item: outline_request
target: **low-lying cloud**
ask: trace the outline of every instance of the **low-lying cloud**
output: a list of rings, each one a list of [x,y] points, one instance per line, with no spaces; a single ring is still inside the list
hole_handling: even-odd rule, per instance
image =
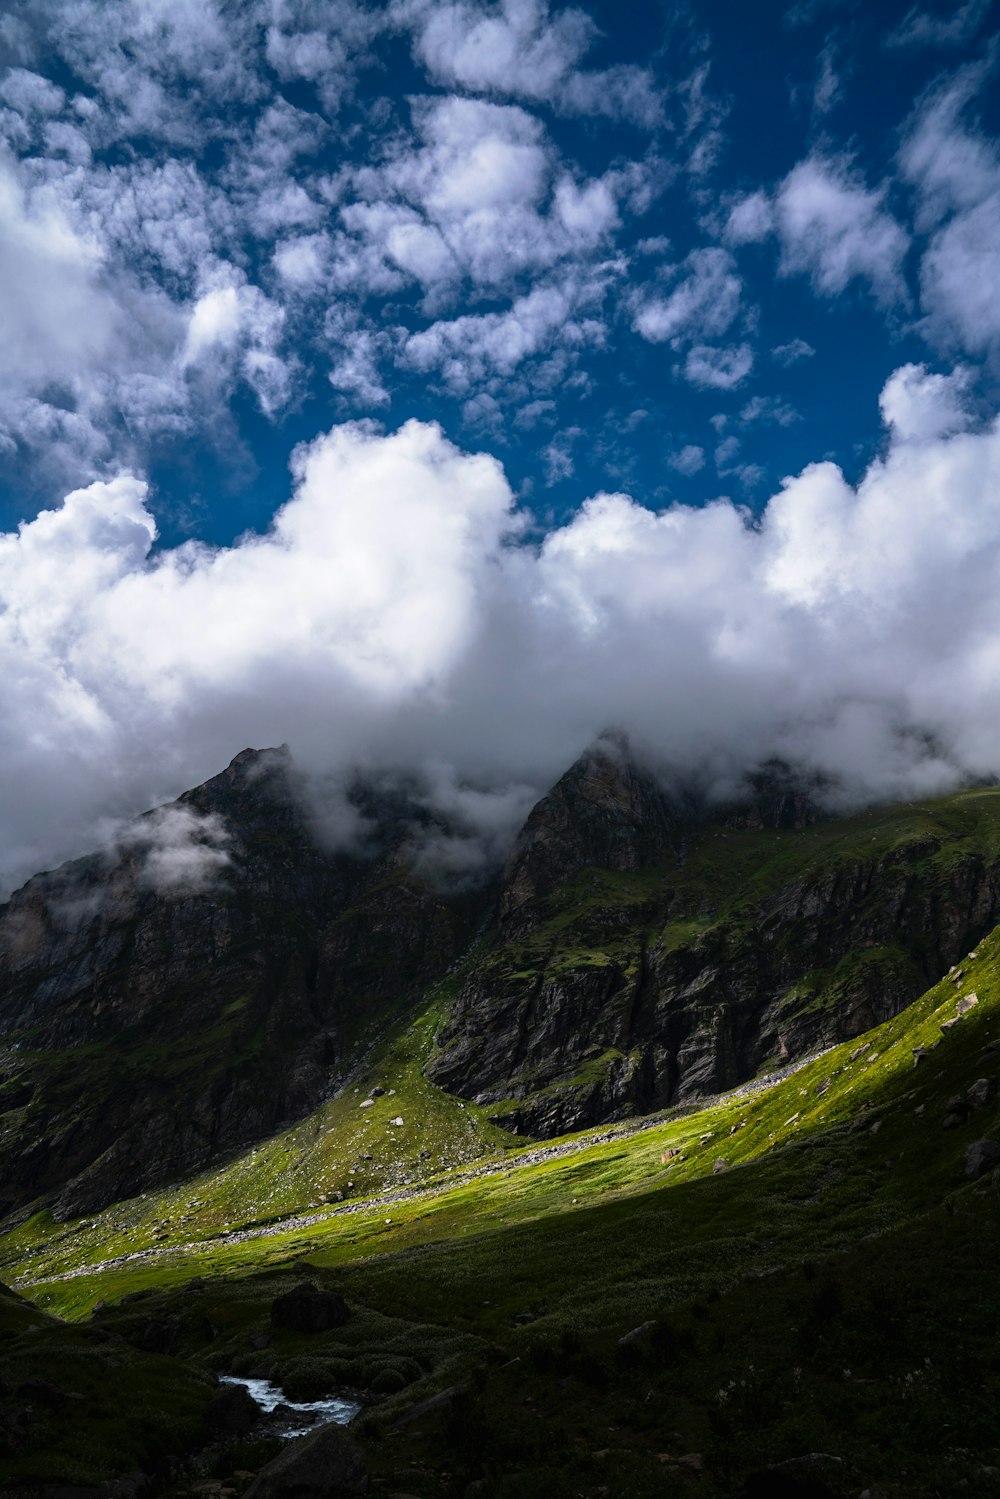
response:
[[[7,692],[0,736],[0,845],[5,884],[96,844],[102,818],[130,815],[215,773],[243,746],[287,742],[308,776],[348,776],[355,767],[420,772],[444,818],[462,826],[444,857],[466,862],[462,829],[478,827],[497,848],[508,825],[604,727],[618,724],[664,763],[721,789],[769,755],[784,755],[836,778],[845,799],[924,796],[997,769],[1000,758],[1000,424],[974,428],[961,372],[946,380],[910,365],[894,373],[882,395],[886,446],[854,489],[833,462],[814,463],[783,483],[756,521],[729,500],[652,512],[623,494],[598,494],[536,545],[497,460],[458,450],[435,425],[412,421],[387,435],[368,423],[340,426],[295,453],[293,493],[266,533],[217,550],[195,542],[158,552],[143,481],[129,476],[87,486],[0,540],[0,663]],[[188,828],[169,844],[162,875],[191,862],[217,873],[226,857],[224,838]]]

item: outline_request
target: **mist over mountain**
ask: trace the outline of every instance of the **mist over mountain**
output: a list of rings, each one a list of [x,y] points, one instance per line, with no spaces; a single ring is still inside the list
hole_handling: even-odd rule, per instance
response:
[[[569,520],[537,538],[494,458],[461,452],[433,425],[411,422],[389,435],[359,425],[336,428],[295,454],[295,489],[268,531],[217,549],[193,542],[158,550],[144,483],[128,476],[77,491],[0,543],[7,706],[3,727],[2,867],[7,885],[94,842],[103,820],[133,813],[203,775],[244,743],[288,742],[305,777],[326,788],[319,800],[332,838],[351,835],[337,786],[358,772],[417,772],[432,806],[456,813],[489,842],[514,829],[530,802],[609,723],[627,732],[651,761],[722,796],[773,755],[829,778],[834,806],[931,794],[998,768],[995,674],[1000,605],[994,584],[1000,552],[1000,428],[980,425],[962,403],[963,384],[908,367],[885,387],[886,448],[853,489],[833,463],[816,463],[787,481],[755,521],[730,500],[654,511],[619,493],[594,496]]]

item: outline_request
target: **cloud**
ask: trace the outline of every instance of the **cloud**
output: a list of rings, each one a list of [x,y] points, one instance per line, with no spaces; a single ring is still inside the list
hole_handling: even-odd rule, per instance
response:
[[[931,373],[922,365],[908,364],[895,371],[885,385],[880,397],[880,408],[885,425],[900,439],[913,442],[932,441],[966,429],[973,421],[966,402],[972,381],[968,370],[960,367],[947,375]]]
[[[438,810],[465,790],[521,807],[530,788],[539,792],[606,723],[619,723],[671,765],[724,786],[769,753],[797,757],[840,779],[845,798],[924,795],[997,768],[996,680],[1000,611],[995,581],[1000,558],[1000,423],[976,427],[961,372],[941,377],[911,366],[897,371],[882,394],[888,445],[854,489],[832,462],[814,463],[784,482],[753,521],[730,501],[649,511],[624,494],[597,494],[534,546],[498,462],[454,448],[435,426],[412,422],[387,435],[370,426],[344,425],[297,452],[294,491],[268,532],[217,550],[193,543],[157,552],[143,483],[129,477],[87,487],[0,540],[0,663],[7,686],[1,748],[0,845],[8,881],[89,846],[102,823],[203,780],[245,744],[289,741],[300,765],[314,778],[345,776],[356,765],[418,775]],[[211,866],[226,846],[203,831],[170,842]]]
[[[771,358],[784,367],[789,367],[801,361],[815,356],[815,349],[806,341],[800,338],[796,338],[786,343],[775,347],[771,351]]]
[[[691,476],[700,471],[705,465],[706,459],[704,449],[694,444],[688,444],[667,458],[669,466],[678,472],[686,476]]]
[[[227,848],[231,838],[223,820],[216,813],[203,816],[183,805],[157,808],[136,821],[120,826],[114,841],[118,848],[137,851],[141,859],[138,880],[160,894],[185,895],[205,892],[218,883],[222,872],[231,861]]]
[[[782,247],[781,273],[809,275],[817,292],[829,296],[840,295],[855,278],[868,282],[878,300],[888,306],[907,298],[901,267],[909,244],[908,235],[885,207],[885,190],[869,190],[845,162],[813,156],[798,164],[779,186],[774,202],[775,225]]]
[[[487,8],[461,0],[443,4],[436,0],[402,0],[393,7],[396,17],[412,26],[414,52],[435,81],[474,92],[539,101],[567,114],[606,115],[651,128],[661,121],[663,110],[651,73],[643,67],[621,64],[605,70],[586,70],[580,66],[597,33],[593,21],[584,12],[572,6],[551,12],[545,0],[504,0]]]
[[[775,222],[774,206],[769,195],[761,189],[739,199],[730,210],[725,229],[725,237],[728,243],[735,245],[761,242],[769,237],[774,230]]]
[[[686,338],[696,337],[701,340],[720,337],[728,331],[740,309],[742,283],[730,253],[719,246],[693,250],[678,269],[680,280],[668,296],[640,294],[633,322],[634,329],[647,341],[655,343],[669,341],[678,349]]]
[[[1000,311],[994,291],[1000,271],[1000,157],[995,143],[964,124],[963,114],[992,71],[978,66],[965,69],[932,96],[918,113],[903,142],[899,160],[904,174],[917,191],[919,226],[929,233],[920,266],[921,303],[926,316],[926,330],[937,344],[981,355],[995,353],[1000,339]]]
[[[902,20],[884,39],[884,45],[889,48],[900,48],[928,46],[935,48],[962,46],[969,42],[979,28],[991,6],[993,0],[966,0],[966,3],[944,16],[937,16],[917,6],[913,7]]]
[[[748,376],[754,364],[754,353],[748,344],[725,347],[715,347],[698,343],[689,350],[683,368],[684,378],[691,384],[703,389],[728,390],[737,388]]]

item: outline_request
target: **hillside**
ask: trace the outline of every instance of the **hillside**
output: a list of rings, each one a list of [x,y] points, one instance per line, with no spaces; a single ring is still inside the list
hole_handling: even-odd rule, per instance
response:
[[[350,1387],[383,1391],[358,1429],[376,1484],[417,1493],[524,1495],[617,1492],[633,1494],[857,1493],[866,1485],[887,1496],[991,1491],[1000,1452],[996,1447],[995,1284],[983,1271],[982,1249],[999,1227],[994,1152],[977,1142],[1000,1134],[1000,931],[903,1013],[767,1087],[637,1124],[638,1132],[606,1140],[587,1136],[511,1152],[495,1174],[442,1176],[405,1202],[329,1206],[313,1221],[272,1224],[260,1237],[172,1234],[143,1257],[108,1265],[108,1258],[142,1252],[120,1229],[130,1212],[163,1212],[154,1200],[63,1228],[39,1218],[3,1239],[2,1272],[40,1305],[138,1350],[166,1332],[171,1356],[157,1361],[179,1371],[266,1370],[294,1391]],[[271,1301],[305,1276],[345,1296],[355,1316],[339,1333],[269,1333]],[[31,1420],[11,1471],[91,1482],[114,1465],[113,1448],[93,1446],[89,1467],[73,1455],[85,1413],[73,1409],[54,1446],[36,1446]],[[57,1325],[6,1345],[0,1377],[13,1390],[21,1361],[70,1336]],[[272,1450],[264,1439],[205,1456],[221,1475],[263,1462]],[[155,1443],[142,1412],[127,1417],[119,1444]],[[434,1409],[396,1429],[397,1418],[436,1390],[452,1392]],[[170,1491],[201,1481],[198,1463],[174,1472]],[[161,1452],[182,1449],[180,1415],[172,1438],[157,1430]],[[213,1178],[191,1183],[191,1199],[211,1200]],[[814,1451],[828,1454],[818,1470],[795,1461]],[[117,1303],[129,1301],[87,1322],[97,1301]]]
[[[417,856],[430,816],[412,789],[357,785],[351,794],[370,831],[366,843],[331,853],[319,840],[287,753],[246,751],[222,774],[140,822],[118,847],[31,880],[0,913],[0,1216],[44,1206],[64,1220],[184,1179],[218,1160],[239,1161],[255,1143],[277,1174],[266,1193],[254,1182],[254,1212],[290,1205],[288,1171],[265,1141],[291,1127],[287,1159],[312,1182],[303,1200],[377,1187],[500,1147],[512,1135],[541,1138],[715,1094],[867,1028],[903,1008],[1000,918],[1000,792],[983,788],[929,803],[825,817],[785,769],[773,766],[747,785],[742,801],[720,808],[662,783],[614,736],[597,743],[534,808],[499,876],[471,888],[435,884]],[[351,1127],[355,1069],[387,1046],[384,1083],[398,1092],[396,1149],[370,1151]],[[194,851],[223,852],[213,880],[156,887],[148,878],[150,841],[180,816]]]

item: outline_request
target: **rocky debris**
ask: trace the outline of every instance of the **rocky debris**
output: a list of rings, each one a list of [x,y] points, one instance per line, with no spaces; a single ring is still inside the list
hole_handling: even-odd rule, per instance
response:
[[[292,1441],[278,1457],[261,1469],[243,1499],[345,1499],[368,1494],[368,1470],[364,1453],[356,1441],[340,1426],[329,1422],[305,1436]]]
[[[719,1157],[713,1163],[712,1171],[713,1175],[721,1174],[727,1170],[727,1162],[725,1158]]]
[[[969,1145],[966,1150],[964,1159],[966,1176],[973,1180],[1000,1165],[1000,1143],[992,1139],[981,1139]]]
[[[205,1410],[205,1423],[215,1431],[228,1436],[246,1436],[261,1418],[261,1409],[243,1385],[236,1384],[226,1386],[215,1395]]]
[[[970,992],[957,1001],[956,1008],[956,1014],[962,1017],[978,1004],[978,995],[974,992]]]
[[[343,1326],[351,1317],[350,1309],[338,1293],[318,1289],[314,1283],[306,1281],[273,1300],[270,1320],[275,1328],[306,1333],[322,1332]]]

